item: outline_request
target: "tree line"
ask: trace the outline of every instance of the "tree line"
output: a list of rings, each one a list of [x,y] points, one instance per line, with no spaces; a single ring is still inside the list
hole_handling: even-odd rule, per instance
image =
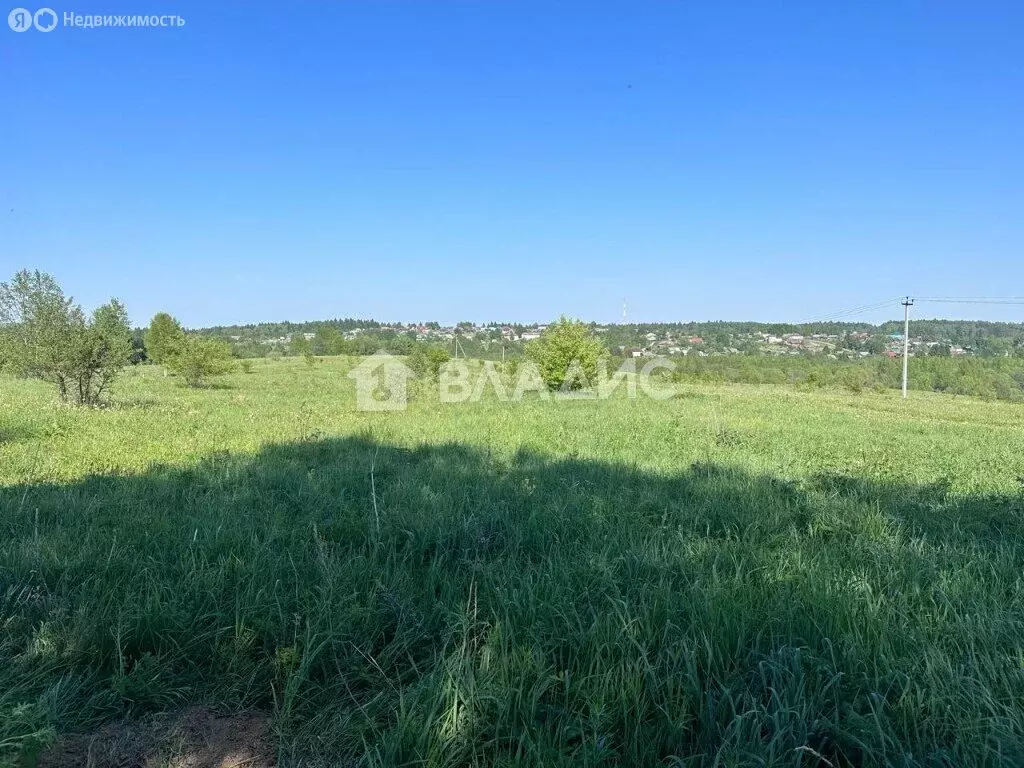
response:
[[[179,377],[187,387],[204,387],[211,378],[232,371],[242,354],[227,341],[208,332],[189,332],[167,312],[157,313],[143,332],[132,332],[125,307],[114,298],[87,315],[48,273],[22,269],[8,283],[0,283],[0,370],[53,383],[62,402],[78,405],[102,404],[116,376],[130,363],[150,362]],[[809,388],[842,387],[852,391],[897,388],[900,381],[900,361],[881,358],[846,361],[803,356],[781,358],[741,355],[724,357],[673,357],[678,380],[792,385]],[[467,356],[490,359],[505,353],[513,367],[524,357],[537,364],[545,382],[555,389],[564,386],[571,367],[577,364],[582,382],[593,381],[598,361],[609,358],[607,331],[599,338],[592,324],[562,318],[549,326],[541,338],[523,345],[504,342],[505,350],[486,339],[460,339],[456,349]],[[913,359],[910,380],[911,388],[1024,402],[1024,364],[1021,357],[951,358],[944,356],[940,353]],[[408,362],[419,374],[435,376],[453,354],[446,345],[419,342],[408,334],[379,327],[348,339],[337,326],[320,326],[309,338],[296,331],[285,349],[314,365],[318,356],[372,354],[381,351],[408,356]],[[940,321],[917,321],[931,324],[958,339],[967,336],[1006,340],[1011,324]],[[777,333],[789,326],[713,323],[721,331],[750,332],[753,326],[774,328]],[[633,332],[656,328],[693,329],[693,324],[634,325]]]

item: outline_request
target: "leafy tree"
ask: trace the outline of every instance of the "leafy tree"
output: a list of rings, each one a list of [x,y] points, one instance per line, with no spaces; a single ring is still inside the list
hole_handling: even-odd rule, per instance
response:
[[[133,354],[132,336],[127,311],[119,301],[112,299],[94,312],[85,334],[82,364],[78,377],[78,402],[97,404],[116,376],[130,360]]]
[[[1013,340],[1009,338],[1001,338],[991,337],[980,340],[977,346],[979,355],[990,357],[998,357],[1009,356],[1013,354],[1014,348]]]
[[[181,376],[187,386],[195,388],[205,386],[209,378],[230,372],[233,366],[230,344],[218,339],[195,335],[186,335],[179,346],[177,351],[167,363],[171,370]]]
[[[185,333],[177,319],[165,312],[160,312],[153,317],[145,335],[145,344],[147,355],[154,363],[165,366],[165,375],[167,366],[184,341]]]
[[[412,370],[421,376],[437,377],[441,367],[451,359],[451,355],[445,348],[432,345],[416,344],[409,355],[407,363]]]
[[[145,348],[145,344],[144,339],[145,331],[141,329],[133,329],[131,342],[132,344],[132,353],[129,361],[133,365],[145,362],[148,358]]]
[[[564,316],[547,328],[540,338],[528,343],[527,348],[527,357],[538,366],[541,378],[549,388],[575,390],[596,383],[598,363],[608,355],[601,341],[594,337],[588,325],[582,322],[570,320]]]
[[[116,377],[132,356],[132,338],[126,311],[118,301],[112,300],[99,308],[88,318],[74,301],[65,295],[56,280],[45,272],[22,270],[8,283],[0,283],[0,361],[5,367],[22,376],[37,378],[54,383],[62,401],[80,405],[98,405]]]
[[[17,375],[57,381],[65,375],[70,364],[70,338],[74,326],[84,322],[80,309],[75,307],[71,299],[65,297],[58,283],[48,274],[24,270],[17,273],[10,283],[0,284],[0,351],[4,367]]]
[[[869,338],[864,345],[865,350],[874,355],[885,353],[886,343],[882,338],[877,337]]]
[[[296,356],[304,356],[312,353],[312,345],[310,340],[306,339],[302,333],[292,334],[289,346],[292,354]]]
[[[502,371],[510,381],[515,381],[519,373],[519,360],[516,358],[511,358],[504,363]]]
[[[345,347],[345,340],[341,332],[335,328],[328,326],[317,328],[316,334],[312,342],[312,346],[314,354],[327,356],[339,355],[344,353]]]

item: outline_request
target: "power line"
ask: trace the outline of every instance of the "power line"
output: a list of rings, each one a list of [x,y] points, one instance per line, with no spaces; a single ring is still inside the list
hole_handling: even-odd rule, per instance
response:
[[[839,311],[826,316],[822,316],[801,321],[797,324],[802,325],[807,324],[832,322],[842,318],[854,316],[883,308],[887,306],[895,306],[901,299],[901,297],[893,297],[874,303]]]
[[[1024,301],[1024,297],[968,297],[946,296],[940,297],[915,297],[916,300],[945,301],[1020,301]]]
[[[903,342],[903,366],[902,389],[903,398],[907,399],[908,381],[909,335],[909,309],[915,304],[915,300],[936,303],[982,305],[993,306],[997,305],[1006,306],[1024,306],[1024,297],[920,297],[913,299],[908,296],[902,303],[905,311]]]
[[[890,306],[896,306],[902,302],[903,297],[896,297],[878,302],[859,306],[843,310],[827,315],[810,318],[798,321],[796,325],[802,325],[833,322],[863,314]],[[1024,297],[950,297],[914,297],[914,301],[920,302],[969,304],[1008,306],[1024,306]]]
[[[890,299],[883,302],[842,310],[825,316],[819,316],[800,321],[800,324],[804,324],[818,322],[828,322],[834,319],[858,315],[890,305],[895,303],[899,299]]]
[[[967,304],[984,305],[993,305],[1024,306],[1024,297],[1004,298],[941,298],[919,297],[917,301],[925,301],[933,303]]]

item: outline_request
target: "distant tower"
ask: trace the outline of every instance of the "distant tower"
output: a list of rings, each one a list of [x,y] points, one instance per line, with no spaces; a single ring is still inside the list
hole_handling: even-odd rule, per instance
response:
[[[624,326],[627,322],[627,307],[626,300],[624,297],[622,308],[622,323]]]

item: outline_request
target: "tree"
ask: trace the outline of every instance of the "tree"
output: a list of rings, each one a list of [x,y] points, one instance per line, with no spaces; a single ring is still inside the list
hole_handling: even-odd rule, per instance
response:
[[[982,339],[977,345],[978,354],[985,357],[997,357],[1012,356],[1014,346],[1012,338],[998,337],[990,337]]]
[[[117,374],[129,363],[133,353],[132,338],[128,316],[125,307],[115,298],[94,312],[85,334],[80,368],[77,377],[77,402],[83,404],[98,404]]]
[[[165,366],[165,376],[166,374],[166,367],[181,345],[185,337],[185,333],[177,319],[165,312],[159,312],[152,318],[149,328],[145,334],[145,345],[148,358],[157,364]]]
[[[864,349],[873,355],[881,354],[885,352],[886,348],[886,341],[882,338],[877,336],[873,336],[865,342]]]
[[[345,348],[345,340],[340,331],[333,327],[328,326],[324,326],[317,329],[316,334],[312,342],[312,347],[314,354],[328,356],[339,355],[343,353]]]
[[[598,365],[608,354],[602,343],[593,335],[586,323],[571,320],[563,316],[547,328],[539,339],[529,342],[526,348],[528,358],[538,366],[541,378],[550,389],[577,390],[596,383]]]
[[[100,307],[89,318],[63,291],[55,279],[46,273],[22,270],[8,283],[0,283],[0,364],[17,374],[55,383],[62,401],[80,405],[98,405],[116,376],[128,362],[132,353],[131,333],[125,308],[115,299]]]
[[[290,351],[297,356],[304,356],[311,353],[312,347],[311,341],[305,338],[304,334],[300,333],[291,334],[290,345]]]
[[[233,364],[230,345],[221,340],[209,337],[196,335],[185,335],[174,356],[168,362],[168,367],[175,373],[181,376],[187,386],[195,388],[205,386],[209,378],[230,372]]]
[[[417,343],[410,353],[407,361],[410,368],[419,375],[435,378],[439,375],[440,368],[451,359],[451,355],[445,348],[432,345]]]

